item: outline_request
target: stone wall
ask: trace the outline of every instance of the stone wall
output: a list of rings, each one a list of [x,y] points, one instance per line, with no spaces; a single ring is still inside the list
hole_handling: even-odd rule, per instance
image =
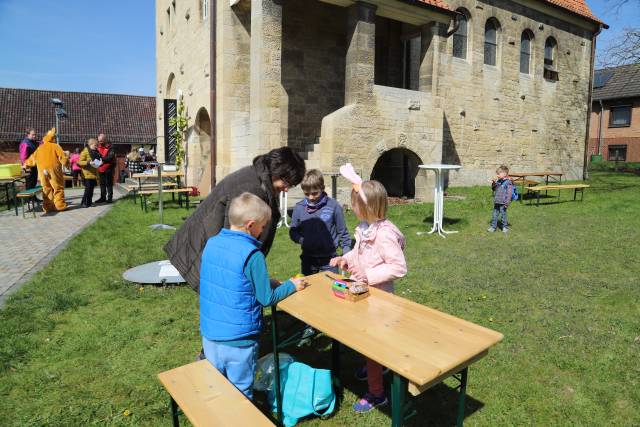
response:
[[[497,166],[503,163],[509,165],[512,171],[532,171],[555,170],[565,173],[568,179],[580,179],[582,175],[591,49],[591,35],[588,31],[506,0],[485,1],[453,0],[449,2],[453,10],[464,6],[470,15],[467,59],[453,58],[452,53],[452,38],[443,38],[444,30],[440,28],[441,40],[436,67],[439,76],[435,91],[443,100],[444,117],[442,125],[444,137],[443,162],[462,164],[461,172],[450,180],[452,185],[469,185],[485,183],[486,178],[493,175]],[[484,23],[492,16],[500,22],[497,66],[484,65]],[[556,83],[543,78],[544,44],[549,35],[557,41],[556,61],[559,79]],[[533,31],[531,74],[522,74],[519,70],[521,32],[527,29]]]
[[[309,151],[319,139],[322,117],[344,106],[345,65],[347,20],[346,9],[315,1],[286,0],[283,5],[282,66],[282,80],[286,96],[282,125],[287,138],[286,143],[293,148],[301,152]]]
[[[205,195],[210,190],[210,144],[194,136],[194,121],[199,110],[203,108],[209,110],[209,102],[210,71],[209,67],[210,37],[210,19],[203,16],[199,6],[201,2],[191,2],[163,0],[156,0],[156,26],[157,116],[157,155],[159,160],[164,160],[164,99],[176,99],[178,90],[183,94],[187,114],[190,118],[188,134],[189,156],[188,185],[196,185]],[[171,74],[175,77],[169,82]],[[197,142],[197,146],[192,145]]]

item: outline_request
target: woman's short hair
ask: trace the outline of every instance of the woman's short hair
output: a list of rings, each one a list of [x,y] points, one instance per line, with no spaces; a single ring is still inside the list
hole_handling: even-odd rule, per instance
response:
[[[321,171],[317,169],[311,169],[306,172],[303,179],[301,183],[301,187],[303,192],[307,192],[315,190],[324,191],[325,187],[323,176]]]
[[[388,205],[387,198],[387,193],[385,188],[380,182],[373,180],[365,181],[360,185],[360,190],[364,195],[367,202],[365,203],[362,197],[354,190],[352,190],[351,197],[352,206],[366,222],[371,223],[376,221],[385,219]]]
[[[247,221],[254,221],[259,222],[270,219],[272,215],[272,210],[264,201],[257,196],[248,192],[244,192],[232,200],[229,209],[228,217],[230,225],[237,227],[243,227]]]
[[[266,167],[272,177],[276,177],[284,180],[291,187],[298,185],[302,180],[306,171],[305,163],[301,156],[289,147],[283,147],[274,149],[263,155],[257,156],[253,161],[254,166],[260,163]]]

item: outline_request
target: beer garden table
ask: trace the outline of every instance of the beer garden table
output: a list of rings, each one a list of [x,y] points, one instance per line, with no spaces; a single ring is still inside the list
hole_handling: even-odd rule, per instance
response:
[[[427,164],[418,166],[420,169],[433,170],[435,174],[434,197],[434,203],[433,226],[431,230],[427,234],[433,233],[437,231],[440,236],[445,237],[445,234],[456,233],[458,231],[444,231],[443,226],[444,186],[444,177],[442,172],[445,170],[457,170],[462,167],[459,165],[437,164]],[[425,234],[425,232],[417,232],[418,235]]]
[[[463,425],[468,369],[470,365],[488,354],[488,350],[504,337],[500,333],[375,288],[370,289],[371,295],[364,300],[352,302],[335,297],[331,291],[332,280],[323,273],[307,276],[308,287],[278,303],[277,308],[304,322],[332,339],[332,369],[334,378],[338,379],[340,360],[340,343],[390,369],[393,373],[391,399],[392,427],[402,426],[409,415],[405,402],[407,390],[413,395],[417,395],[453,375],[460,382],[458,403],[457,426]],[[278,419],[282,419],[279,363],[277,355],[278,341],[277,309],[272,305],[272,334],[276,372],[275,386],[278,412]]]

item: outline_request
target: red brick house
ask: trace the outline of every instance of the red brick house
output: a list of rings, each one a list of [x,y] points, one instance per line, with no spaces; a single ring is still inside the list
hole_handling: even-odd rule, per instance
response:
[[[640,63],[596,70],[594,78],[592,112],[590,124],[589,145],[589,154],[600,154],[603,160],[613,161],[640,162]]]
[[[62,100],[68,117],[60,119],[59,140],[63,149],[71,151],[78,147],[82,148],[89,138],[95,138],[100,132],[105,133],[108,139],[116,148],[119,168],[123,167],[125,155],[131,150],[132,146],[144,146],[146,150],[156,146],[155,97],[136,96],[111,94],[0,88],[0,163],[19,163],[18,148],[19,142],[24,138],[26,129],[35,128],[39,139],[49,129],[55,126],[55,116],[54,107],[50,101],[51,97]]]

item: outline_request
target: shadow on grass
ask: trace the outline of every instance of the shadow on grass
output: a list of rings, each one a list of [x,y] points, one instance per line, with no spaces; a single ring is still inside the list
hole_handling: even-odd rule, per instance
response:
[[[459,218],[443,217],[443,226],[450,225],[458,224],[463,225],[467,225],[468,221],[465,219]],[[429,224],[429,225],[433,224],[434,219],[432,214],[429,216],[425,217],[422,221],[422,223]]]
[[[456,425],[458,408],[459,394],[456,388],[444,383],[439,383],[415,398],[407,392],[407,402],[411,402],[412,408],[416,411],[415,415],[405,422],[405,426],[447,426]],[[331,345],[331,338],[323,334],[318,334],[308,346],[298,347],[295,342],[279,352],[289,354],[297,360],[318,369],[331,369],[332,350]],[[355,351],[341,344],[340,361],[340,380],[343,388],[356,396],[363,396],[367,391],[367,381],[360,381],[355,378],[355,371],[365,363],[365,358]],[[306,326],[302,322],[283,312],[278,312],[279,343],[286,339]],[[264,329],[260,341],[260,357],[272,352],[271,315],[264,315]],[[342,419],[345,412],[350,413],[355,402],[353,397],[344,398],[339,402],[334,413],[328,419],[338,416]],[[465,409],[464,418],[468,417],[482,408],[485,404],[475,399],[467,394],[465,401]],[[272,416],[270,411],[265,393],[257,392],[254,396],[254,402],[265,415]],[[389,373],[384,376],[385,384],[385,391],[390,402],[393,373]],[[383,413],[391,420],[391,402],[386,406],[375,409]],[[470,378],[473,372],[470,368]]]

